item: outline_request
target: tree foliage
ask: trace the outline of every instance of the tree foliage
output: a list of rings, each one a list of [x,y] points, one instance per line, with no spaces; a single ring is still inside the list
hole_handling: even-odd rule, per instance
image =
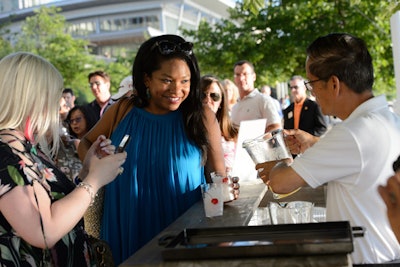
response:
[[[7,25],[5,23],[4,25],[0,25],[0,58],[2,58],[7,55],[13,51],[12,47],[9,41],[5,39],[3,37],[10,33],[9,32],[5,26]]]
[[[97,70],[103,70],[109,73],[112,79],[112,93],[116,92],[119,86],[119,82],[126,76],[130,74],[131,64],[131,59],[118,58],[114,61],[108,62],[95,56],[90,54],[89,43],[87,40],[73,38],[66,30],[68,26],[64,16],[58,14],[62,9],[55,7],[43,7],[35,10],[33,16],[27,17],[22,26],[21,33],[15,36],[17,43],[13,46],[6,40],[0,39],[0,56],[2,57],[14,51],[25,51],[34,53],[43,57],[50,61],[60,72],[64,78],[64,83],[65,87],[71,87],[78,97],[77,102],[80,104],[90,101],[94,98],[88,86],[88,82],[87,77],[90,72]]]
[[[15,46],[15,51],[28,51],[39,55],[50,61],[63,75],[66,87],[71,87],[82,86],[79,82],[82,78],[82,73],[86,73],[85,64],[91,64],[91,58],[87,49],[88,41],[80,39],[75,39],[65,31],[66,25],[65,17],[59,14],[60,8],[54,7],[43,7],[34,11],[35,16],[27,17],[22,26],[21,34],[17,36],[18,40]]]
[[[374,91],[379,94],[384,92],[390,98],[395,96],[394,76],[390,29],[390,18],[399,8],[397,1],[377,1],[343,0],[327,1],[317,0],[311,1],[297,0],[265,1],[261,8],[258,1],[246,0],[242,3],[237,3],[236,7],[230,10],[230,18],[213,25],[203,21],[198,30],[184,31],[184,34],[194,40],[196,53],[203,73],[211,73],[222,78],[231,78],[233,73],[233,65],[237,60],[246,59],[254,63],[256,69],[258,85],[287,81],[294,74],[305,75],[304,65],[305,61],[305,49],[316,37],[333,32],[347,32],[362,38],[366,41],[373,58],[376,77]],[[254,12],[255,8],[250,8],[254,3],[258,12]]]
[[[183,34],[195,42],[195,50],[203,74],[209,73],[224,78],[232,78],[234,63],[241,59],[247,59],[253,62],[256,68],[258,86],[265,84],[273,85],[277,82],[287,81],[294,74],[304,75],[305,49],[316,37],[332,32],[347,32],[363,38],[367,43],[373,58],[376,78],[374,90],[377,94],[384,93],[390,98],[395,96],[394,76],[390,29],[390,16],[399,9],[399,4],[395,0],[382,1],[340,0],[328,1],[316,0],[312,1],[296,0],[245,0],[230,11],[230,18],[213,25],[202,21],[198,30],[184,30]],[[71,87],[76,91],[81,101],[89,101],[94,98],[87,86],[87,73],[99,69],[107,71],[112,79],[112,93],[116,92],[120,81],[131,72],[133,55],[128,58],[120,57],[113,61],[107,62],[94,57],[88,49],[88,41],[74,38],[64,31],[68,25],[62,15],[58,14],[61,9],[54,7],[42,7],[35,11],[34,16],[27,18],[22,27],[22,33],[15,36],[17,43],[13,47],[8,40],[0,37],[0,57],[15,51],[29,51],[45,57],[57,67],[64,77],[66,87]],[[1,36],[5,36],[5,24],[0,29]]]

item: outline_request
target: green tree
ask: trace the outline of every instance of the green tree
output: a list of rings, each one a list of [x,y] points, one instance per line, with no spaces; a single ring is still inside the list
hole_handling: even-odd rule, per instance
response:
[[[64,78],[65,87],[71,87],[76,91],[79,97],[84,98],[91,97],[84,91],[77,92],[76,88],[82,87],[84,75],[87,71],[85,66],[95,64],[87,49],[88,41],[81,39],[75,39],[69,34],[65,32],[67,25],[65,17],[57,13],[62,9],[54,7],[44,7],[34,10],[35,16],[27,17],[22,26],[21,35],[17,36],[18,40],[15,46],[15,51],[28,51],[40,55],[48,60],[60,71]]]
[[[64,78],[64,83],[65,87],[71,87],[77,96],[77,103],[82,104],[86,102],[90,102],[94,98],[88,86],[87,75],[91,72],[97,70],[103,70],[109,73],[111,77],[111,93],[117,92],[121,80],[131,73],[131,69],[133,56],[127,59],[120,57],[107,61],[94,56],[88,47],[89,41],[82,39],[74,39],[66,30],[68,27],[65,17],[59,14],[62,9],[55,7],[44,7],[34,10],[34,15],[26,18],[22,26],[21,33],[14,36],[17,41],[13,48],[8,40],[0,39],[0,58],[14,51],[25,51],[37,54],[49,60],[60,72]],[[0,29],[1,36],[6,36],[6,25],[2,25]]]
[[[266,1],[260,6],[259,1],[246,0],[242,3],[238,3],[235,8],[230,10],[230,18],[213,25],[203,21],[198,30],[183,31],[185,35],[193,39],[195,43],[195,51],[199,59],[199,63],[203,73],[213,73],[222,78],[231,78],[233,73],[232,68],[235,61],[242,59],[247,59],[253,62],[256,68],[258,85],[269,83],[273,85],[280,81],[286,81],[294,74],[304,75],[305,49],[316,37],[333,32],[347,32],[363,38],[367,43],[373,58],[376,78],[374,90],[377,94],[384,93],[390,98],[395,96],[394,76],[390,29],[390,16],[399,9],[398,1],[372,1],[348,0],[324,1],[320,0],[310,1],[298,0],[278,1],[274,0]],[[253,11],[258,8],[258,12]]]
[[[4,25],[0,25],[0,59],[7,55],[13,51],[12,47],[9,41],[3,38],[6,36],[9,34],[9,30],[6,27],[7,24],[2,24]]]

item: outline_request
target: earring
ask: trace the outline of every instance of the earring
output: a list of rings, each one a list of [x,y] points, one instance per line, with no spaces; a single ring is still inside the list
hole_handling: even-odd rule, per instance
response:
[[[147,87],[146,92],[147,99],[151,99],[151,96],[149,88],[148,89]]]

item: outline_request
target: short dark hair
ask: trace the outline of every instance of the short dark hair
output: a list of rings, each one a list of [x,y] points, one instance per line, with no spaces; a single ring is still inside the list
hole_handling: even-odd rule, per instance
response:
[[[234,63],[233,69],[237,66],[241,66],[245,64],[249,65],[253,71],[254,73],[255,71],[255,69],[253,63],[249,62],[251,61],[245,60],[239,60],[241,61],[236,61],[238,62]]]
[[[110,82],[110,76],[104,71],[99,70],[89,73],[88,78],[89,82],[91,78],[91,77],[96,76],[100,76],[107,81]]]
[[[309,72],[323,80],[328,80],[332,75],[336,76],[352,90],[357,93],[360,93],[368,90],[371,91],[374,80],[374,74],[371,56],[366,46],[365,42],[361,39],[346,33],[332,33],[318,38],[308,46],[307,50],[306,50],[309,62]]]
[[[80,110],[85,118],[86,122],[87,129],[86,130],[87,132],[95,125],[97,121],[96,116],[93,110],[87,105],[76,105],[78,106],[74,106],[68,113],[66,120],[65,120],[68,124],[68,130],[71,136],[77,137],[75,133],[74,133],[70,124],[69,123],[72,113],[76,111],[76,110]]]
[[[62,92],[63,94],[67,93],[71,93],[69,94],[74,95],[74,93],[72,89],[70,88],[64,88]]]

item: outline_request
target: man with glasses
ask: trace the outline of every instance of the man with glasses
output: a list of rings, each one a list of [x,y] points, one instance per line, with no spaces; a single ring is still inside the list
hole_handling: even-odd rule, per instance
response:
[[[320,136],[326,132],[327,127],[325,119],[317,103],[307,97],[307,90],[304,81],[303,77],[299,75],[294,75],[290,80],[289,84],[293,101],[284,111],[284,129],[300,129],[305,131],[315,136]]]
[[[312,92],[320,106],[323,114],[336,116],[342,120],[322,136],[317,137],[299,129],[293,130],[285,130],[287,143],[292,153],[302,155],[295,158],[292,164],[279,163],[272,168],[261,164],[256,168],[264,167],[260,174],[273,190],[274,192],[282,194],[288,193],[300,187],[308,185],[314,188],[327,183],[326,214],[327,221],[349,221],[351,226],[363,226],[366,230],[363,237],[353,239],[354,251],[351,255],[353,264],[373,264],[393,261],[400,258],[400,247],[387,219],[386,207],[377,190],[378,185],[382,185],[393,173],[392,164],[398,156],[400,144],[400,118],[390,110],[384,95],[374,97],[372,89],[374,78],[372,59],[364,41],[347,33],[333,33],[318,38],[307,48],[306,73],[309,80],[305,84]]]
[[[115,102],[111,99],[110,87],[111,83],[110,82],[110,77],[106,72],[102,71],[96,71],[88,74],[89,85],[94,96],[95,96],[95,100],[88,104],[88,105],[94,112],[96,116],[96,120],[98,121],[107,108]]]
[[[238,88],[240,99],[233,107],[231,113],[231,117],[234,124],[239,127],[241,121],[248,120],[267,119],[266,132],[276,129],[281,128],[281,119],[271,97],[263,95],[259,91],[255,89],[254,84],[256,77],[253,64],[246,60],[241,60],[234,64],[234,81]]]

